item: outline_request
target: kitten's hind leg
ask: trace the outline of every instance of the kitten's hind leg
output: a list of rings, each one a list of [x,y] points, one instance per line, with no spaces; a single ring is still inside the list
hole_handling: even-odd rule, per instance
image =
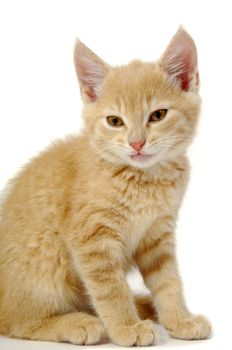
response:
[[[103,327],[99,318],[89,314],[81,312],[74,312],[72,313],[56,316],[42,320],[41,323],[36,326],[30,328],[18,327],[17,332],[13,332],[12,336],[17,338],[21,338],[33,340],[47,341],[62,342],[66,342],[78,345],[89,345],[99,343],[105,332]]]

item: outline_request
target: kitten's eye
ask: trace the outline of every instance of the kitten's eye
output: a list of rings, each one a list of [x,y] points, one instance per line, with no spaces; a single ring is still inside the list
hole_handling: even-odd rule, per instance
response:
[[[162,120],[166,115],[168,110],[166,109],[161,109],[157,110],[153,112],[150,114],[148,122],[156,122]]]
[[[124,125],[124,123],[121,117],[115,116],[109,116],[106,118],[109,125],[117,127],[120,126]]]

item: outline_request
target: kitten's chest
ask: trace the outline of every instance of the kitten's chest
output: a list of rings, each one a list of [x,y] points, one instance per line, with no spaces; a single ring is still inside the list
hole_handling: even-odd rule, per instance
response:
[[[140,241],[144,236],[148,230],[158,217],[171,212],[175,206],[176,198],[176,192],[175,187],[171,181],[142,181],[139,179],[132,179],[126,186],[121,185],[121,190],[118,188],[115,195],[116,199],[115,203],[116,211],[121,219],[117,222],[118,226],[117,229],[121,232],[125,239],[125,243],[128,254],[131,256],[136,249]]]
[[[130,257],[136,249],[140,241],[145,235],[149,228],[157,218],[158,214],[155,208],[154,203],[150,203],[150,206],[147,202],[147,205],[137,211],[132,213],[128,216],[128,220],[125,221],[122,227],[123,233],[125,239],[126,251]]]

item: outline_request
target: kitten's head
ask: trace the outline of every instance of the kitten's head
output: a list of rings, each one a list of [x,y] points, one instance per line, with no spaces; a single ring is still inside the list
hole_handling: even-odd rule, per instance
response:
[[[78,40],[76,44],[74,55],[75,65],[84,104],[83,114],[86,121],[86,128],[92,144],[101,157],[107,159],[116,164],[129,164],[135,167],[144,168],[152,167],[155,163],[176,158],[185,152],[194,134],[200,106],[200,99],[198,93],[199,78],[197,66],[197,51],[193,40],[183,29],[179,29],[171,41],[165,52],[157,62],[151,63],[146,63],[136,60],[124,66],[116,67],[111,67],[103,61]]]

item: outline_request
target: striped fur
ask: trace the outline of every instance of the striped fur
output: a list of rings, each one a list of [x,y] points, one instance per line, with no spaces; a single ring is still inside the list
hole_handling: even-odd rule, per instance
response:
[[[188,180],[188,162],[185,155],[188,146],[194,135],[199,114],[200,102],[194,78],[195,70],[184,72],[184,89],[175,68],[175,78],[165,67],[165,55],[157,63],[143,63],[135,60],[126,66],[111,68],[81,43],[76,43],[75,62],[84,102],[83,116],[85,121],[85,127],[82,134],[56,142],[25,166],[12,182],[9,192],[1,207],[0,238],[0,334],[27,339],[68,342],[75,344],[96,344],[106,335],[115,343],[126,346],[155,344],[159,336],[153,320],[159,320],[174,337],[189,339],[207,338],[210,333],[210,324],[203,317],[191,315],[185,304],[176,262],[174,231],[177,215]],[[128,271],[134,266],[138,266],[151,295],[133,297],[125,278]],[[169,67],[173,49],[182,48],[177,57],[182,58],[180,52],[195,48],[192,39],[184,31],[177,33],[168,49]],[[144,150],[154,155],[140,163],[128,154],[133,151],[129,143],[138,138],[146,138]],[[169,109],[165,119],[154,125],[148,123],[150,113],[158,108]],[[116,130],[106,124],[106,117],[113,114],[121,115],[126,125]]]

